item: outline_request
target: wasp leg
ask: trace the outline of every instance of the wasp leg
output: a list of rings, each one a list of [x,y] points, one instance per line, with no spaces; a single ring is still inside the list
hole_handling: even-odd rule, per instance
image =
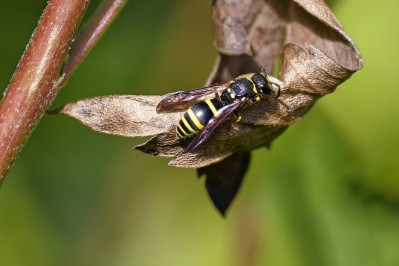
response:
[[[216,92],[215,94],[215,98],[224,105],[224,103],[221,98],[219,94]]]
[[[233,123],[237,123],[240,122],[242,118],[238,113],[236,110],[234,113],[237,117],[236,121]]]

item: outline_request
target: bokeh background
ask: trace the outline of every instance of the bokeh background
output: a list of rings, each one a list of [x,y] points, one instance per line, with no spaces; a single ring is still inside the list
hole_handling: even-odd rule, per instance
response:
[[[337,0],[331,2],[333,11],[353,40],[357,43],[364,59],[364,68],[338,88],[336,92],[321,99],[303,120],[293,125],[274,142],[271,150],[262,149],[254,151],[249,169],[240,192],[226,218],[222,218],[212,205],[206,193],[203,180],[197,180],[194,170],[169,167],[167,159],[150,157],[130,148],[144,139],[129,139],[97,133],[66,116],[45,116],[31,136],[0,190],[0,265],[189,265],[352,266],[399,266],[399,94],[398,55],[399,39],[399,1]],[[52,108],[86,97],[113,94],[159,94],[202,86],[211,70],[216,54],[213,44],[213,34],[211,18],[211,1],[197,0],[143,1],[130,1],[106,34],[74,74],[53,104]],[[47,0],[1,0],[0,5],[0,91],[6,88]],[[93,1],[88,13],[92,13],[98,1]]]

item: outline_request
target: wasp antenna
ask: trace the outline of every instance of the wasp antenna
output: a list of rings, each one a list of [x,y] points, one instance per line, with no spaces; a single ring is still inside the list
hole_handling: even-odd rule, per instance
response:
[[[272,82],[271,83],[271,84],[278,87],[278,92],[276,98],[275,96],[276,99],[279,98],[281,92],[281,88],[279,84]]]
[[[266,70],[262,65],[260,69],[261,71],[261,73],[262,71],[266,78],[267,78],[268,75],[267,74]]]

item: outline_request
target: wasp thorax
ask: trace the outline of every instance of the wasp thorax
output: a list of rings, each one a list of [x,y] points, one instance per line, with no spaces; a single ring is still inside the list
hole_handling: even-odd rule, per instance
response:
[[[237,100],[240,100],[248,98],[253,98],[256,96],[257,92],[254,85],[253,81],[247,78],[240,78],[235,80],[230,83],[228,89],[221,93],[221,99],[224,103],[229,104]]]
[[[254,88],[254,85],[252,81],[246,78],[240,78],[231,83],[230,87],[232,91],[238,98],[249,97],[254,93],[253,86]]]

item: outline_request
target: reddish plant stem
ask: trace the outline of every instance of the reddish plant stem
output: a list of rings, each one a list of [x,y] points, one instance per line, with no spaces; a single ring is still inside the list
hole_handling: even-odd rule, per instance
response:
[[[50,0],[21,60],[0,105],[0,186],[18,153],[47,108],[51,103],[60,89],[67,81],[72,73],[89,52],[109,26],[127,1],[128,0],[104,0],[99,6],[93,15],[79,32],[73,45],[70,49],[74,34],[86,10],[90,0]],[[65,63],[60,77],[60,72],[66,56],[69,51],[69,60]]]
[[[50,104],[58,91],[59,86],[54,86],[59,77],[60,71],[66,55],[68,53],[71,42],[89,3],[89,0],[50,0],[19,63],[12,79],[8,87],[0,104],[0,185],[14,161],[18,153],[29,136],[31,132],[42,116],[45,110]]]
[[[42,116],[45,110],[53,100],[57,92],[54,82],[59,79],[59,74],[65,57],[68,52],[72,39],[89,3],[89,0],[50,0],[42,16],[22,57],[0,104],[0,185],[14,161],[16,156],[29,136],[31,132]]]

